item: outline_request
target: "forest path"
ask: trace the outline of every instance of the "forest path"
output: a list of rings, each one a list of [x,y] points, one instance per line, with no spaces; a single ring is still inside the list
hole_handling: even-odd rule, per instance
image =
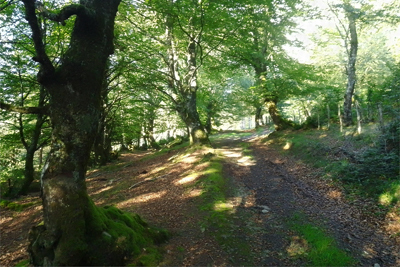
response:
[[[263,140],[270,133],[266,128],[256,132],[225,132],[212,137],[213,148],[191,150],[183,147],[163,153],[149,151],[123,154],[119,160],[104,167],[90,171],[87,178],[88,193],[98,206],[113,205],[125,211],[137,213],[150,223],[168,230],[172,235],[170,240],[162,246],[163,259],[156,263],[160,266],[299,266],[310,265],[303,255],[309,249],[300,234],[290,226],[298,214],[300,219],[324,229],[330,235],[334,237],[339,247],[347,251],[357,260],[356,266],[400,266],[399,250],[384,233],[377,222],[365,216],[355,207],[347,203],[341,191],[327,180],[318,179],[315,170],[295,160],[290,156],[284,156]],[[23,260],[27,261],[27,237],[29,229],[41,221],[41,207],[39,193],[34,193],[13,202],[19,205],[28,205],[22,211],[0,208],[1,242],[0,266],[14,266]],[[218,211],[219,201],[212,202],[211,208],[205,209],[206,197],[202,195],[204,191],[204,184],[208,183],[213,163],[222,164],[222,174],[226,183],[226,197],[222,210]]]
[[[385,235],[377,222],[371,221],[353,206],[347,204],[340,189],[325,180],[318,179],[314,170],[288,156],[284,156],[273,148],[261,142],[262,138],[253,135],[249,137],[221,140],[218,145],[222,148],[233,149],[240,147],[247,147],[247,154],[252,156],[253,163],[246,166],[241,165],[233,160],[225,161],[225,167],[228,176],[244,185],[251,193],[259,212],[258,218],[261,222],[263,230],[261,239],[262,253],[256,264],[262,266],[282,266],[305,265],[307,262],[302,262],[301,257],[289,257],[297,254],[301,256],[303,250],[307,250],[307,245],[290,226],[293,219],[300,217],[301,223],[311,224],[323,229],[330,236],[334,238],[338,246],[356,259],[359,266],[400,266],[400,250],[389,237]],[[268,133],[262,132],[260,137]]]

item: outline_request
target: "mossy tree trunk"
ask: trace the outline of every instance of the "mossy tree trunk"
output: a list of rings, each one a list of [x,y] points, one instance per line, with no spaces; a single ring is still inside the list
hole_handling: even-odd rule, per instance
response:
[[[265,103],[267,107],[268,111],[274,125],[276,131],[283,130],[291,127],[290,123],[283,118],[280,113],[277,106],[277,100],[274,96],[273,98],[267,98],[265,99]]]
[[[29,251],[33,265],[53,266],[122,265],[125,258],[132,253],[133,245],[144,241],[135,238],[132,228],[145,228],[143,222],[137,225],[130,220],[122,220],[123,215],[118,215],[96,207],[88,196],[85,179],[90,152],[97,134],[101,117],[101,91],[107,65],[108,56],[113,52],[113,39],[114,21],[120,0],[81,0],[79,4],[73,4],[65,7],[58,12],[49,12],[33,0],[23,0],[26,11],[26,18],[31,28],[36,52],[35,60],[41,65],[38,79],[50,95],[49,109],[52,128],[52,145],[50,155],[45,167],[44,175],[41,177],[44,225],[32,228],[29,238]],[[62,23],[72,15],[76,15],[75,25],[71,36],[70,47],[61,57],[62,66],[55,68],[46,54],[38,22],[35,8],[39,8],[40,13],[52,20]]]
[[[190,144],[209,144],[208,134],[201,123],[199,115],[197,110],[196,99],[196,92],[192,92],[187,94],[186,100],[182,103],[177,105],[177,110],[181,118],[184,122],[187,127],[190,140]]]

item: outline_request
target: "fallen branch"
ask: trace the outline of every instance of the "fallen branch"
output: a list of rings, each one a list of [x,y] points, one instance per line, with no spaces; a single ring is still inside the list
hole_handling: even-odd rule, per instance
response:
[[[149,178],[134,184],[133,185],[128,188],[131,189],[140,185],[144,183],[157,180],[162,178],[168,175],[169,175],[169,173],[167,174],[153,178]]]

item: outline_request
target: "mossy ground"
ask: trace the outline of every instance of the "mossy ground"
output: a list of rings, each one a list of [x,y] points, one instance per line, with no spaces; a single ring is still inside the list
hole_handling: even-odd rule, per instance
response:
[[[295,214],[288,222],[289,227],[295,231],[300,237],[293,238],[291,245],[292,253],[294,257],[304,257],[308,262],[308,266],[354,266],[355,260],[343,250],[338,247],[334,238],[325,233],[324,229],[310,222],[308,222],[305,216],[301,214]]]

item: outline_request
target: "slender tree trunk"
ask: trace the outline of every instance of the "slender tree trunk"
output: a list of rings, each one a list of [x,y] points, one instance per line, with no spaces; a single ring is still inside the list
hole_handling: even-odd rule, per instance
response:
[[[350,50],[348,54],[347,75],[348,78],[346,90],[344,97],[344,103],[343,122],[345,126],[349,126],[353,123],[352,114],[352,100],[354,92],[356,81],[356,65],[358,46],[358,39],[356,25],[356,17],[354,13],[348,10],[347,15],[349,21],[350,41]]]
[[[328,103],[327,105],[327,128],[329,131],[330,127],[330,108]]]
[[[41,134],[42,127],[46,116],[42,114],[38,114],[36,118],[35,128],[34,129],[29,144],[24,140],[23,141],[26,150],[26,154],[24,174],[24,180],[21,188],[18,194],[26,195],[30,186],[34,179],[34,175],[35,171],[34,166],[34,155],[37,149],[38,149],[39,141]],[[38,107],[43,107],[45,102],[45,97],[44,88],[45,87],[41,86],[40,93],[40,97]],[[20,126],[20,131],[24,131],[22,122]],[[21,138],[24,139],[24,133],[21,133]]]
[[[157,143],[154,137],[154,122],[155,116],[154,109],[151,109],[150,112],[147,125],[147,131],[146,135],[148,138],[148,142],[149,142],[151,147],[155,149],[159,149],[160,147]]]
[[[338,115],[340,127],[340,132],[343,132],[343,120],[341,114],[341,107],[339,103],[338,106]]]
[[[379,123],[381,131],[385,130],[384,129],[384,122],[383,117],[382,104],[380,103],[378,103],[378,107]]]
[[[359,103],[356,99],[355,103],[357,116],[357,133],[360,134],[361,134],[362,129],[361,124],[361,112]]]
[[[259,128],[260,126],[260,121],[262,117],[261,118],[262,107],[258,107],[256,108],[255,117],[255,128]]]

